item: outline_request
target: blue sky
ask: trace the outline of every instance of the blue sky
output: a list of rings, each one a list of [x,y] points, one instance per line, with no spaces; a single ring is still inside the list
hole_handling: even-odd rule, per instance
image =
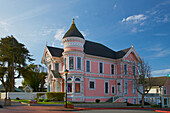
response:
[[[148,61],[151,66],[152,70],[152,74],[155,76],[164,76],[168,73],[170,73],[170,18],[170,0],[14,0],[0,0],[0,36],[4,37],[8,35],[13,35],[22,43],[24,43],[31,53],[36,60],[35,63],[40,65],[40,63],[46,43],[46,41],[49,46],[62,47],[62,37],[69,28],[71,24],[73,18],[75,18],[75,22],[78,28],[83,34],[86,40],[89,40],[101,43],[116,51],[130,47],[133,43],[135,49],[141,57]]]

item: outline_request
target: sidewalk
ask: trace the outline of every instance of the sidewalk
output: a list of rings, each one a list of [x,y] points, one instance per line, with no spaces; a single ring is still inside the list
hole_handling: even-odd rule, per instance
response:
[[[12,113],[10,112],[15,113],[35,113],[33,112],[38,113],[36,112],[46,113],[50,112],[55,113],[63,113],[67,112],[67,113],[69,112],[74,113],[74,111],[89,110],[109,110],[114,109],[112,110],[116,109],[133,110],[149,110],[153,111],[155,110],[157,112],[161,112],[170,113],[170,108],[145,108],[129,107],[120,107],[116,106],[112,107],[108,107],[107,104],[94,104],[94,105],[90,107],[90,105],[93,105],[91,104],[83,104],[88,106],[81,107],[77,107],[77,106],[81,106],[83,105],[76,104],[74,109],[64,108],[64,105],[39,105],[41,104],[34,106],[30,106],[23,104],[22,104],[18,102],[12,102],[12,106],[4,106],[4,108],[0,108],[0,113]],[[99,107],[92,108],[96,105]],[[111,106],[111,103],[110,104]],[[101,106],[98,106],[99,105]]]

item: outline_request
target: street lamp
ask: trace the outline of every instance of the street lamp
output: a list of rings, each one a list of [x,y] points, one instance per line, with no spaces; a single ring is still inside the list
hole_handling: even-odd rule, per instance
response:
[[[67,76],[69,71],[67,69],[65,70],[66,82],[66,94],[65,101],[66,99],[66,104],[65,108],[67,108]]]
[[[6,80],[5,88],[6,94],[5,101],[7,98],[7,80],[8,72],[5,72]]]
[[[161,95],[161,86],[159,86],[160,90],[160,108],[162,108],[162,104]]]

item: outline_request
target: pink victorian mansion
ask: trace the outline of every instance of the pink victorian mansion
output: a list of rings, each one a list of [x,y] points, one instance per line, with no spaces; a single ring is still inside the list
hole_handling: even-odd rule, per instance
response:
[[[46,46],[44,52],[42,59],[42,63],[48,67],[48,76],[46,81],[48,88],[47,87],[48,92],[65,92],[65,72],[64,74],[65,69],[69,69],[68,78],[68,101],[85,102],[95,102],[96,99],[100,99],[101,102],[105,102],[111,100],[114,102],[128,102],[136,104],[139,103],[140,98],[135,88],[135,84],[133,76],[137,74],[136,62],[141,61],[139,56],[133,47],[118,51],[117,52],[107,47],[102,44],[86,40],[77,28],[73,20],[72,24],[69,30],[67,31],[62,40],[64,47],[65,48],[61,48]]]

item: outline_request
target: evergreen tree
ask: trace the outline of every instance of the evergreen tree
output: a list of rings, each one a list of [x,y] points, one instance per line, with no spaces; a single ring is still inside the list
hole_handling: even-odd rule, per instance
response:
[[[37,65],[31,64],[25,68],[24,71],[23,75],[24,81],[23,83],[22,81],[23,86],[25,87],[27,85],[31,86],[33,89],[33,91],[37,92],[40,91],[44,91],[45,77],[46,79],[47,73],[45,72],[45,68],[40,65]]]
[[[1,72],[0,78],[1,76],[1,80],[3,83],[3,74],[5,70],[4,69],[6,68],[8,72],[8,77],[7,81],[8,91],[16,91],[14,90],[15,86],[15,79],[20,77],[22,75],[23,69],[27,64],[26,65],[27,60],[29,62],[35,60],[31,58],[31,56],[28,51],[24,44],[20,43],[11,35],[4,38],[1,38],[0,43],[0,60],[1,66],[0,64],[1,69],[0,69],[2,73]]]

